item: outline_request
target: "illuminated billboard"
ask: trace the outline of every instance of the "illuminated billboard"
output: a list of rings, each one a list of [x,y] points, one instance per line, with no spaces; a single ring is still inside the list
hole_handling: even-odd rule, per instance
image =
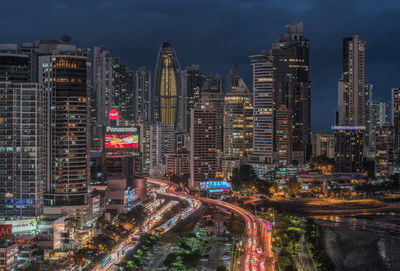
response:
[[[113,127],[107,126],[105,133],[105,149],[114,150],[122,149],[139,150],[139,127]]]
[[[204,191],[207,190],[218,190],[216,191],[212,191],[215,192],[222,192],[217,189],[223,189],[221,190],[227,189],[231,189],[231,183],[226,181],[205,181],[200,183],[200,189]]]

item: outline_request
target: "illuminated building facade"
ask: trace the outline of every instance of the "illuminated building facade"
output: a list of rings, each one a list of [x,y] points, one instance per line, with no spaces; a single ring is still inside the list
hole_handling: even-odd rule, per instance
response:
[[[236,64],[229,72],[227,76],[226,83],[226,93],[235,92],[239,85],[239,82],[241,78],[238,67]]]
[[[206,105],[199,102],[195,106],[191,111],[191,131],[190,135],[191,140],[190,145],[190,174],[189,189],[193,190],[197,188],[200,181],[212,180],[216,177],[217,163],[217,127],[216,112],[215,108]]]
[[[86,52],[80,53],[73,45],[68,52],[53,51],[53,55],[39,56],[39,64],[42,71],[39,75],[39,82],[44,86],[47,96],[46,114],[47,128],[46,134],[48,151],[47,159],[47,178],[45,199],[47,206],[69,206],[86,205],[88,197],[89,169],[89,146],[88,142],[89,126],[89,95],[88,91],[89,75],[89,58]]]
[[[223,129],[224,143],[223,147],[224,151],[225,175],[230,174],[235,166],[234,161],[243,160],[247,160],[252,153],[253,149],[252,147],[253,143],[253,110],[252,95],[242,79],[239,79],[239,82],[236,88],[233,88],[231,92],[227,93],[224,98],[224,122]]]
[[[176,130],[182,130],[182,120],[183,112],[181,112],[182,108],[181,104],[183,100],[182,98],[180,76],[180,66],[175,51],[168,42],[164,42],[159,51],[155,71],[155,82],[154,86],[155,100],[154,116],[156,121],[160,121],[165,125],[174,126]]]
[[[395,140],[394,134],[394,130],[393,126],[389,124],[384,124],[386,125],[381,125],[375,126],[374,132],[375,146],[375,172],[376,176],[381,177],[389,177],[389,170],[392,165],[393,167],[394,159],[394,138]]]
[[[147,121],[153,120],[153,102],[151,90],[151,71],[146,67],[141,67],[135,71],[135,100],[134,104],[135,108],[135,119],[137,120],[141,119]]]
[[[200,65],[191,65],[181,72],[182,92],[186,98],[186,102],[184,105],[184,128],[183,126],[185,132],[189,133],[190,127],[190,111],[194,106],[196,102],[198,102],[201,96],[202,90],[203,81],[204,81],[203,75],[200,70]]]
[[[166,172],[168,173],[172,173],[179,176],[186,174],[190,174],[189,163],[190,157],[188,152],[186,151],[181,151],[176,153],[168,154],[166,156]]]
[[[392,123],[394,127],[395,145],[396,150],[400,150],[400,87],[398,88],[393,88],[392,91]]]
[[[216,120],[215,118],[216,124],[216,148],[218,153],[223,153],[223,147],[224,137],[223,139],[224,125],[224,97],[223,95],[218,89],[214,88],[212,89],[208,89],[204,90],[202,94],[200,99],[200,103],[206,106],[206,107],[214,109],[216,113]]]
[[[333,126],[332,128],[334,133],[335,141],[335,172],[350,173],[362,173],[363,151],[363,143],[364,135],[366,128],[365,126]]]
[[[279,166],[286,166],[291,164],[292,158],[292,148],[290,144],[291,143],[292,129],[291,125],[289,125],[291,122],[290,112],[286,105],[282,105],[276,109],[275,116],[275,124],[276,154],[275,158],[276,162]]]
[[[31,60],[29,55],[25,54],[19,50],[17,44],[0,44],[0,82],[8,81],[13,82],[31,82]]]
[[[311,86],[309,72],[309,39],[304,36],[303,29],[303,24],[290,24],[286,26],[286,33],[280,36],[278,40],[272,44],[272,52],[274,63],[274,106],[277,111],[282,105],[286,106],[289,112],[290,120],[287,130],[291,132],[289,146],[291,154],[289,158],[288,164],[297,163],[303,164],[308,160],[311,155]],[[275,140],[274,150],[278,147],[278,141]]]
[[[319,132],[312,135],[312,156],[315,157],[321,156],[325,156],[331,159],[335,157],[335,152],[334,135],[332,134],[328,134],[323,131],[319,131]]]
[[[126,64],[120,62],[120,58],[114,56],[113,60],[112,79],[112,98],[113,96],[112,108],[118,110],[121,118],[128,121],[134,120],[134,103],[133,80],[133,72],[128,68]]]
[[[343,39],[343,71],[342,76],[338,83],[338,106],[339,118],[338,125],[366,125],[367,98],[365,94],[366,81],[365,72],[365,50],[366,42],[359,39],[359,35],[355,35]]]
[[[44,91],[42,86],[38,84],[22,83],[0,82],[0,162],[2,170],[0,172],[0,216],[9,219],[13,217],[37,217],[43,214],[43,204],[46,154],[45,129],[45,109]]]
[[[253,164],[273,164],[273,150],[274,128],[273,79],[274,68],[273,63],[273,58],[269,52],[264,51],[259,55],[250,56],[253,72],[253,154],[251,158]]]
[[[112,80],[113,72],[113,58],[108,50],[104,50],[102,46],[94,47],[93,54],[93,89],[91,95],[91,118],[93,127],[99,127],[93,129],[94,134],[101,136],[101,132],[104,126],[107,124],[108,120],[107,113],[112,109],[113,103],[113,84]]]

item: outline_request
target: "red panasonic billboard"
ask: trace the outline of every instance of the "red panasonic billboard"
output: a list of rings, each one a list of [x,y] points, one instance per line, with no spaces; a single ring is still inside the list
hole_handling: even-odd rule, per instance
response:
[[[12,224],[2,224],[4,225],[0,225],[0,238],[12,238]]]
[[[139,149],[139,127],[106,127],[105,140],[105,149],[130,149],[132,150]]]

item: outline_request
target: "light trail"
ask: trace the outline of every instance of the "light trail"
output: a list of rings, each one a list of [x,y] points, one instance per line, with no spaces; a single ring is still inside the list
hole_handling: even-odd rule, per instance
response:
[[[259,241],[258,238],[258,221],[254,215],[248,211],[238,206],[221,201],[212,199],[184,194],[176,191],[176,184],[167,181],[154,179],[149,179],[148,182],[157,184],[163,186],[162,184],[169,186],[165,191],[171,194],[179,195],[184,197],[188,197],[208,203],[214,204],[221,207],[225,208],[237,214],[243,218],[245,222],[247,230],[246,241],[246,252],[244,256],[244,262],[243,269],[246,271],[265,271],[265,266],[263,254],[258,248]]]

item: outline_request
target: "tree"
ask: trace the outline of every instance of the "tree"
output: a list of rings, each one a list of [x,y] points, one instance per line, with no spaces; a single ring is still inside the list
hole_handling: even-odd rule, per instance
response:
[[[243,184],[255,184],[258,179],[258,178],[252,166],[247,164],[245,164],[240,166],[240,168],[235,168],[232,173],[231,181],[233,186],[239,186]]]
[[[296,196],[300,191],[301,189],[301,185],[298,181],[296,177],[291,177],[286,183],[286,191],[289,196],[292,197]]]

